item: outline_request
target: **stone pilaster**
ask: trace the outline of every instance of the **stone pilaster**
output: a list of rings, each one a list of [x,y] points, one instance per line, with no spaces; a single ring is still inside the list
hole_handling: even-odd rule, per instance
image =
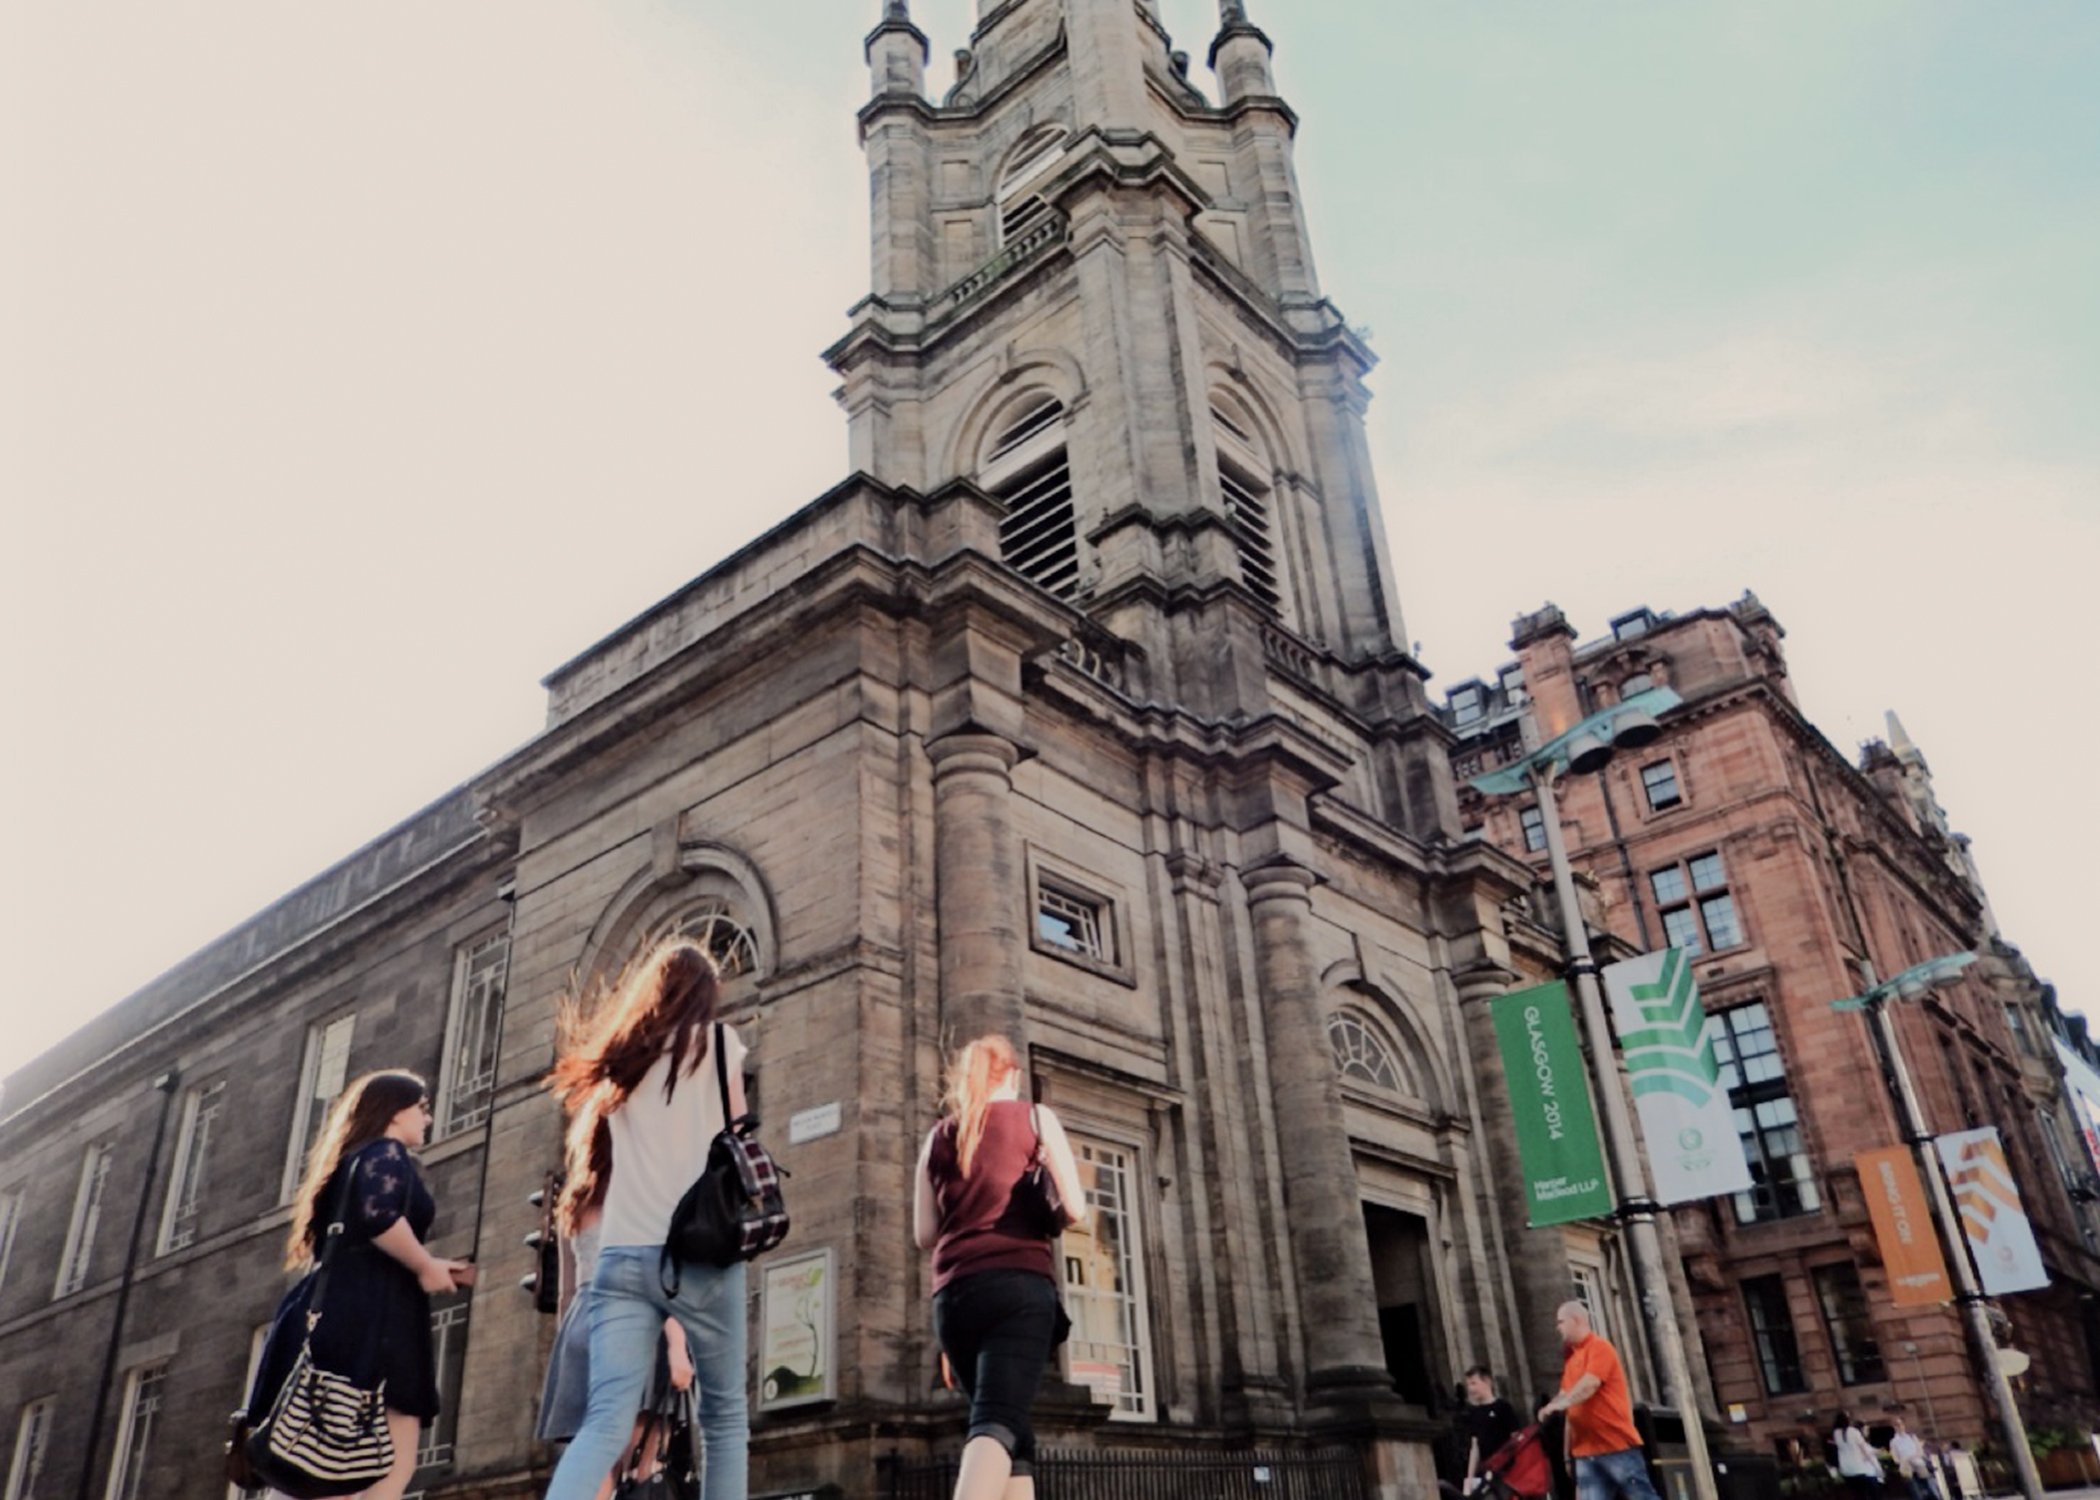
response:
[[[1021,967],[1028,916],[1019,839],[1013,824],[1011,771],[1021,754],[1011,741],[988,734],[957,731],[934,741],[927,748],[934,765],[937,906],[940,959],[940,1022],[943,1053],[986,1033],[1003,1033],[1026,1055],[1025,1014]]]
[[[1319,973],[1310,943],[1312,873],[1297,864],[1276,862],[1248,871],[1245,878],[1269,1052],[1269,1076],[1275,1100],[1290,1244],[1295,1266],[1306,1362],[1306,1389],[1311,1406],[1353,1419],[1398,1405],[1385,1364],[1361,1200],[1319,994]]]

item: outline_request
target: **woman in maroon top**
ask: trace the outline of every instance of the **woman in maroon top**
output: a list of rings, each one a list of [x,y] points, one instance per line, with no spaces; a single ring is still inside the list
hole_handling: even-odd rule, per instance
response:
[[[957,1382],[971,1401],[969,1430],[954,1500],[1033,1500],[1033,1434],[1028,1414],[1059,1335],[1060,1312],[1052,1245],[1058,1232],[1083,1218],[1084,1191],[1069,1143],[1053,1111],[1020,1102],[1020,1066],[1011,1042],[991,1035],[965,1045],[951,1065],[944,1117],[927,1136],[916,1173],[915,1240],[932,1254],[935,1331]],[[1039,1156],[1051,1174],[1064,1208],[1061,1223],[1051,1223],[1041,1195],[1023,1184]]]

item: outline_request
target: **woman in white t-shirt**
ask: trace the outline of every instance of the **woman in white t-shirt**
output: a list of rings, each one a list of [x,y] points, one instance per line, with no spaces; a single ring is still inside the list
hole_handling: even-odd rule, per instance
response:
[[[627,1445],[668,1317],[685,1327],[699,1393],[707,1500],[747,1500],[746,1268],[680,1264],[676,1292],[665,1292],[659,1262],[673,1210],[702,1170],[725,1121],[712,1044],[719,1035],[727,1065],[730,1119],[745,1113],[742,1068],[745,1049],[732,1028],[714,1026],[720,990],[717,966],[703,948],[686,938],[659,945],[628,977],[554,1069],[553,1086],[573,1112],[594,1111],[606,1121],[612,1146],[610,1181],[605,1190],[589,1337],[589,1388],[584,1418],[553,1476],[547,1500],[590,1500]]]
[[[1865,1432],[1856,1425],[1849,1413],[1840,1412],[1834,1422],[1832,1436],[1839,1472],[1848,1490],[1859,1500],[1878,1500],[1882,1493],[1883,1471],[1879,1458]]]

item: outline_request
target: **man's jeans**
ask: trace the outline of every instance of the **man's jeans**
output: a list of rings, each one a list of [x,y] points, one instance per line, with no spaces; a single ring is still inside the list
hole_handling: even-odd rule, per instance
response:
[[[742,1263],[725,1269],[690,1263],[681,1266],[679,1295],[665,1295],[659,1279],[659,1248],[616,1245],[601,1251],[593,1284],[589,1332],[589,1391],[586,1417],[555,1471],[546,1500],[590,1500],[629,1446],[669,1316],[677,1318],[686,1331],[700,1399],[700,1426],[705,1445],[704,1494],[707,1500],[747,1500],[749,1420],[746,1397],[746,1272]]]
[[[1575,1458],[1575,1469],[1578,1500],[1612,1500],[1616,1496],[1632,1500],[1659,1500],[1649,1478],[1643,1452],[1637,1447],[1602,1455]]]

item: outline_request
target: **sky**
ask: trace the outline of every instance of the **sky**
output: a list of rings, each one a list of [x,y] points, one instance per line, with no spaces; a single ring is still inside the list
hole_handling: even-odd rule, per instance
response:
[[[845,427],[819,356],[867,285],[866,184],[853,126],[877,0],[507,0],[501,5],[32,5],[0,13],[0,592],[11,710],[0,743],[7,853],[1,903],[0,1074],[538,732],[545,673],[844,477]],[[1986,8],[1950,0],[1766,0],[1755,7],[1655,0],[1251,0],[1302,123],[1297,155],[1323,287],[1382,354],[1369,423],[1409,631],[1442,688],[1504,662],[1510,620],[1551,599],[1591,638],[1633,606],[1685,611],[1757,592],[1779,617],[1808,714],[1848,753],[1900,711],[1958,828],[1970,834],[2004,929],[2074,1008],[2094,1009],[2100,957],[2084,943],[2100,797],[2091,769],[2088,601],[2100,535],[2100,7],[2074,0]],[[971,0],[914,0],[945,90]],[[1164,0],[1165,20],[1201,68],[1217,12],[1210,0]]]

